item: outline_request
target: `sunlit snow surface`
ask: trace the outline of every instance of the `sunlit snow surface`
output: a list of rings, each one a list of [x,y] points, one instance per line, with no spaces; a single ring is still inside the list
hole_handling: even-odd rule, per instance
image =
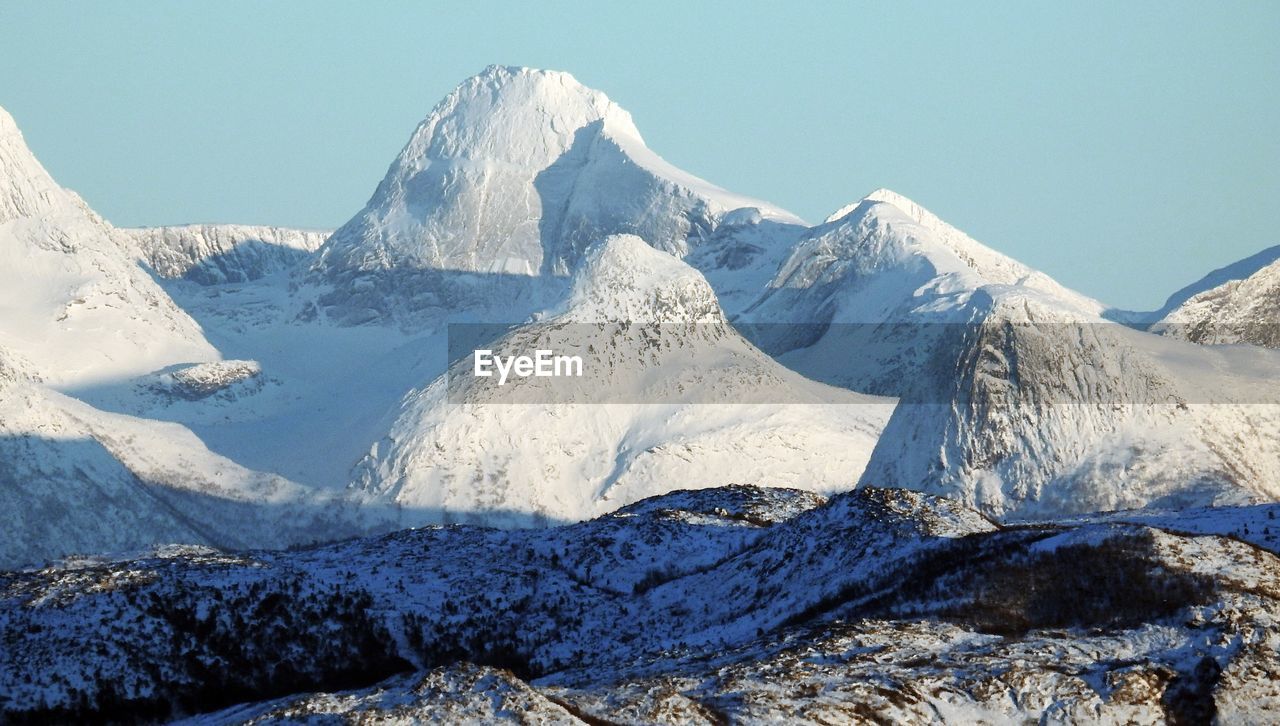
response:
[[[26,535],[7,539],[0,560],[13,565],[55,555],[178,540],[227,546],[305,542],[417,524],[463,521],[509,526],[577,521],[674,488],[753,484],[782,485],[829,493],[861,485],[906,487],[952,497],[1007,521],[1111,509],[1243,503],[1274,499],[1280,475],[1277,354],[1257,346],[1197,346],[1110,323],[1114,311],[977,242],[905,197],[880,189],[812,227],[769,204],[735,195],[672,167],[645,147],[627,112],[567,74],[496,66],[463,83],[422,121],[362,211],[332,235],[229,224],[116,230],[52,180],[28,151],[10,118],[3,118],[2,255],[8,255],[0,349],[24,374],[5,388],[4,446],[15,505],[7,515]],[[459,324],[515,324],[503,346],[536,344],[560,326],[603,323],[697,324],[698,334],[617,339],[587,378],[614,401],[545,401],[536,385],[515,386],[511,406],[449,382],[449,330]]]
[[[0,575],[0,717],[75,720],[115,714],[157,719],[229,708],[208,721],[368,716],[406,721],[853,721],[1274,721],[1277,702],[1276,505],[1280,490],[1280,351],[1276,351],[1277,263],[1271,250],[1210,275],[1149,315],[1112,310],[977,242],[902,195],[879,189],[813,227],[768,203],[739,196],[674,168],[647,148],[625,110],[563,73],[494,66],[461,85],[420,124],[364,208],[333,234],[238,224],[117,230],[49,177],[0,110],[0,568],[52,565]],[[564,345],[588,357],[581,381],[522,379],[503,389],[475,379],[450,347],[467,325],[500,330],[488,344],[503,354]]]

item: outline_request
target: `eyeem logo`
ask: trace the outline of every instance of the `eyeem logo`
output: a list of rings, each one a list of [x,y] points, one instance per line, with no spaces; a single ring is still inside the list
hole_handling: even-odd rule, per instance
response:
[[[491,377],[497,374],[499,387],[506,384],[509,375],[513,373],[519,377],[581,377],[583,373],[583,362],[581,356],[556,355],[553,351],[546,349],[537,349],[532,356],[524,355],[501,356],[488,349],[479,349],[474,351],[474,376],[479,377]]]

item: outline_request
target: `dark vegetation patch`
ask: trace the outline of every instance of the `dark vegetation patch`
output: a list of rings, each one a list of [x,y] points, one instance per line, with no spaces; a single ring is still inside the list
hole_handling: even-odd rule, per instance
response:
[[[369,614],[374,600],[364,591],[317,590],[306,586],[301,576],[294,575],[278,581],[253,583],[240,588],[217,589],[191,586],[179,579],[163,592],[147,589],[124,592],[124,612],[143,612],[141,621],[156,626],[136,635],[135,642],[148,644],[146,648],[128,648],[109,659],[83,689],[72,689],[72,704],[4,711],[6,723],[87,723],[152,722],[305,691],[360,689],[413,667],[395,654],[393,642],[385,628]],[[121,664],[114,659],[123,659],[131,671],[149,674],[159,688],[145,696],[125,697],[115,674]],[[115,625],[122,631],[132,630],[136,621],[121,621]]]
[[[1098,543],[1075,543],[1029,553],[1027,536],[1041,540],[1053,531],[1007,530],[996,534],[974,536],[905,567],[896,585],[856,609],[859,616],[887,618],[938,617],[978,631],[1007,636],[1021,636],[1034,629],[1075,628],[1125,629],[1168,618],[1186,608],[1211,602],[1216,590],[1214,579],[1174,566],[1159,557],[1152,532],[1143,530],[1118,533]]]
[[[784,628],[834,616],[848,620],[941,618],[981,632],[1019,637],[1034,629],[1057,628],[1125,629],[1167,618],[1186,608],[1211,602],[1217,589],[1213,579],[1171,565],[1159,557],[1152,532],[1141,530],[1120,532],[1098,543],[1066,545],[1029,553],[1032,545],[1062,531],[1048,528],[1008,528],[997,532],[976,534],[936,543],[915,558],[870,579],[854,582],[787,619]]]
[[[1222,673],[1222,668],[1214,658],[1205,655],[1197,664],[1194,670],[1188,673],[1179,673],[1165,690],[1161,700],[1161,704],[1169,723],[1175,726],[1185,726],[1216,723],[1217,712],[1214,691]]]
[[[1032,553],[1019,552],[1001,561],[991,561],[970,574],[968,592],[956,605],[944,607],[939,614],[985,632],[1007,635],[1022,635],[1033,629],[1069,627],[1123,629],[1165,619],[1186,608],[1210,602],[1216,590],[1213,579],[1170,566],[1159,558],[1152,533],[1144,531],[1116,536],[1096,544],[1071,544],[1048,551]]]

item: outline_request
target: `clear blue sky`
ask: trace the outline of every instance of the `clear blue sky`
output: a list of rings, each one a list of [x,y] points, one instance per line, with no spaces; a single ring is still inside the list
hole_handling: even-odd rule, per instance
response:
[[[37,154],[58,178],[115,223],[123,225],[216,221],[334,227],[359,210],[415,125],[456,83],[492,62],[567,70],[630,110],[650,146],[673,163],[730,189],[771,200],[813,221],[881,185],[908,195],[979,239],[1119,307],[1155,308],[1167,294],[1211,269],[1280,241],[1280,2],[987,3],[961,9],[958,3],[534,2],[511,3],[61,2],[0,3],[0,103],[15,116]]]

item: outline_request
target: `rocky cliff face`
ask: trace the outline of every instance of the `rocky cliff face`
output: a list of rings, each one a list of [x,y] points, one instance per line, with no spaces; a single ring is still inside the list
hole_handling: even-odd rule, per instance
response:
[[[1170,311],[1153,326],[1153,332],[1205,344],[1231,344],[1244,343],[1280,349],[1280,258],[1261,267],[1245,277],[1229,280],[1192,296]],[[1280,247],[1262,254],[1280,257]]]
[[[186,279],[205,285],[246,282],[295,267],[311,256],[330,235],[329,231],[298,230],[278,227],[223,224],[191,225],[135,228],[121,230],[133,240],[147,266],[161,277]]]

